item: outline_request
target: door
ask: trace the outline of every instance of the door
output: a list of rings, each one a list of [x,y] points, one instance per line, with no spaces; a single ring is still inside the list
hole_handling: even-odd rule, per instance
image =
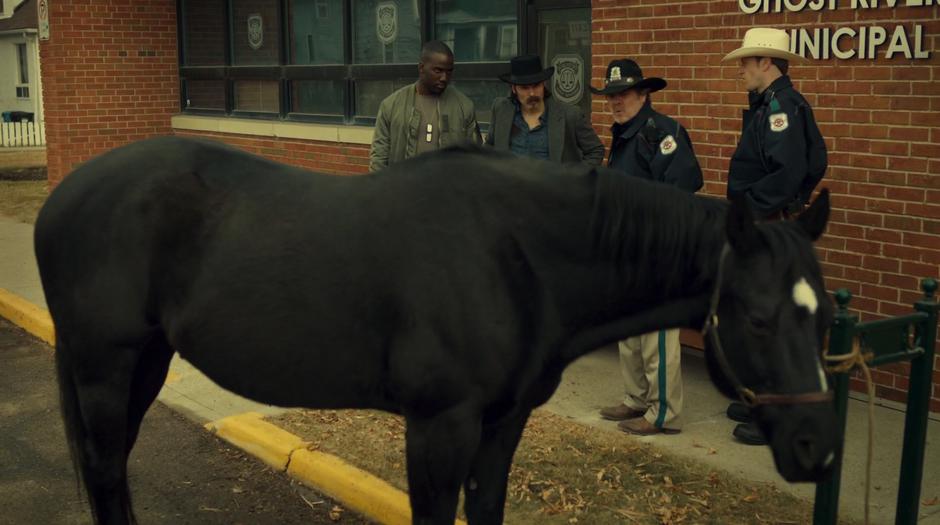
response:
[[[556,99],[580,106],[586,115],[591,115],[591,94],[588,88],[591,72],[591,0],[527,0],[528,22],[526,47],[530,53],[541,55],[543,67],[555,66],[555,72],[550,82],[549,90]]]

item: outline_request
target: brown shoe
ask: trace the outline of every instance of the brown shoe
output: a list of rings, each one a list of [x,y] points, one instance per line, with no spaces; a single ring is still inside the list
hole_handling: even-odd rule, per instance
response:
[[[653,435],[661,433],[666,434],[676,434],[681,431],[677,429],[660,428],[650,423],[642,417],[622,421],[617,425],[619,429],[627,433],[642,436]]]
[[[603,408],[600,412],[601,417],[608,420],[619,421],[630,419],[642,416],[645,412],[645,410],[639,410],[630,408],[623,404],[619,404],[619,405]]]

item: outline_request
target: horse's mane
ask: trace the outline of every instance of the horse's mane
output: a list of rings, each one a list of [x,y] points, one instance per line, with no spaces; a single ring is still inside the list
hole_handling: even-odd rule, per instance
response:
[[[715,268],[717,257],[725,238],[724,229],[727,202],[715,198],[696,196],[668,185],[646,181],[614,170],[597,169],[595,199],[591,223],[595,249],[599,256],[613,258],[618,278],[630,286],[660,286],[665,294],[673,293],[680,283],[697,289],[711,278],[712,271],[703,273],[703,268]],[[714,261],[700,261],[701,256],[714,255]]]
[[[808,268],[815,269],[820,267],[813,250],[802,249],[810,240],[805,232],[790,221],[781,221],[761,224],[757,227],[762,241],[771,254],[771,260],[777,262],[791,261],[796,257],[798,264],[787,264],[780,268],[775,268],[775,271],[789,271],[780,282],[787,286],[791,286],[798,276],[796,272]]]

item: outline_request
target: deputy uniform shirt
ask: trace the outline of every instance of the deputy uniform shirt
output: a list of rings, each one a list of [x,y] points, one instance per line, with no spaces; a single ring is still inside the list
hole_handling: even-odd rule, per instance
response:
[[[629,175],[672,185],[693,193],[702,187],[702,173],[687,132],[678,122],[654,110],[648,101],[634,118],[623,124],[615,124],[611,127],[613,139],[607,166],[623,171]]]
[[[784,75],[775,81],[763,93],[750,95],[750,108],[744,112],[742,137],[731,159],[728,178],[727,195],[729,199],[744,198],[759,217],[768,217],[786,209],[789,205],[805,203],[824,174],[827,166],[827,151],[810,106],[800,93],[795,90],[789,77]]]

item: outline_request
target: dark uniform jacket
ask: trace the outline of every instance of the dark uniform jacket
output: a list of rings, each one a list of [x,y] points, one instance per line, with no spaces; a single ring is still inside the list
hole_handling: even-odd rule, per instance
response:
[[[750,108],[744,112],[742,136],[730,164],[727,191],[728,199],[745,198],[759,217],[768,217],[783,211],[797,211],[808,201],[814,188],[822,178],[827,166],[827,151],[810,106],[801,94],[795,90],[788,76],[781,76],[762,93],[750,93]]]
[[[603,162],[605,150],[603,145],[590,123],[578,106],[558,101],[547,95],[545,101],[548,119],[549,160],[562,163],[575,163],[582,162],[597,166]],[[510,151],[511,134],[513,130],[513,120],[516,113],[517,104],[509,97],[495,99],[492,107],[491,128],[484,142],[498,150]]]
[[[703,186],[702,173],[687,132],[678,122],[653,110],[652,105],[648,102],[634,118],[623,124],[614,124],[611,129],[613,138],[608,166],[622,171],[626,174],[672,185],[693,193]]]

